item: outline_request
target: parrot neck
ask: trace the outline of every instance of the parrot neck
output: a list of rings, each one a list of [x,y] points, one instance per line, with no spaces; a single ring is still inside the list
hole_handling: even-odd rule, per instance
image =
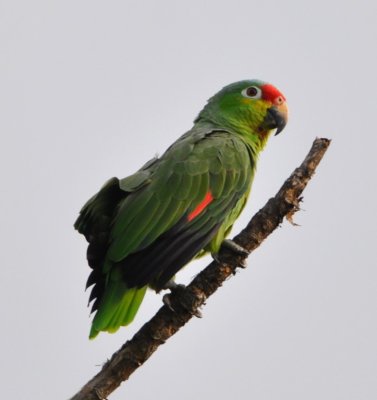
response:
[[[240,124],[240,125],[234,127],[232,130],[235,134],[239,135],[242,139],[251,149],[254,154],[257,158],[259,154],[265,147],[269,138],[274,130],[265,131],[257,132],[252,131],[249,126],[245,125],[244,126]]]
[[[243,123],[243,121],[237,120],[231,120],[227,119],[223,121],[214,122],[213,119],[207,118],[203,115],[200,115],[195,121],[195,126],[208,127],[215,129],[224,130],[234,134],[241,138],[244,142],[250,149],[256,160],[260,152],[263,150],[267,143],[269,137],[270,137],[274,130],[264,131],[258,132],[254,132],[247,123]]]

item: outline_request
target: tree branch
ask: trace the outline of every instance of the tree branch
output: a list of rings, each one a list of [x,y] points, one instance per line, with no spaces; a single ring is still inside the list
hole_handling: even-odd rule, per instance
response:
[[[175,291],[168,296],[171,307],[163,305],[153,318],[142,327],[131,340],[126,342],[103,366],[100,372],[89,381],[71,400],[103,400],[111,393],[153,354],[161,344],[173,335],[195,315],[199,315],[199,308],[205,304],[206,299],[214,293],[222,284],[228,278],[235,273],[237,267],[244,267],[247,256],[242,256],[226,248],[222,248],[219,255],[221,262],[213,261],[185,288]],[[267,236],[275,230],[282,222],[285,216],[292,223],[292,216],[298,210],[302,192],[314,173],[316,168],[330,144],[330,140],[317,138],[302,164],[297,168],[285,182],[275,197],[269,199],[267,203],[251,220],[245,229],[233,239],[239,245],[251,252],[259,246]]]

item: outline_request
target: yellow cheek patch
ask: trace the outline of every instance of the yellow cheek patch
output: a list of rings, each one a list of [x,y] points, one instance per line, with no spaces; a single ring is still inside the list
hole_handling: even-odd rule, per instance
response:
[[[255,101],[254,106],[253,104],[254,109],[263,114],[265,114],[266,110],[271,106],[270,102],[269,102],[262,100],[257,100],[259,101]]]
[[[251,99],[243,97],[241,100],[242,103],[245,104],[250,105],[252,101]]]
[[[272,105],[272,103],[261,99],[256,100],[256,99],[245,98],[245,97],[241,99],[241,103],[246,104],[244,105],[252,106],[254,110],[255,110],[260,113],[262,113],[264,114],[268,108]]]

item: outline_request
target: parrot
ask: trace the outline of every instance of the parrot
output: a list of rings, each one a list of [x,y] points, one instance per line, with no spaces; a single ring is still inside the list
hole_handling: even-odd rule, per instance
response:
[[[85,237],[88,243],[87,260],[91,270],[85,289],[92,287],[88,305],[92,304],[91,313],[95,313],[88,338],[93,339],[101,332],[113,333],[133,321],[148,288],[157,292],[174,287],[174,278],[177,272],[193,259],[209,253],[215,256],[223,244],[238,250],[240,246],[226,238],[245,205],[249,195],[259,155],[271,135],[280,133],[286,125],[288,117],[288,109],[285,96],[272,84],[256,79],[239,81],[226,86],[209,99],[194,121],[193,127],[174,142],[162,156],[153,158],[132,175],[122,179],[112,178],[92,197],[83,206],[73,227]]]

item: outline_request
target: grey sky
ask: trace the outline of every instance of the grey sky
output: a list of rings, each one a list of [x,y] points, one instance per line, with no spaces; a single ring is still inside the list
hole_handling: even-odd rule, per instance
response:
[[[287,97],[291,113],[288,125],[282,134],[271,139],[260,161],[251,199],[233,232],[237,232],[277,189],[305,155],[316,135],[333,138],[333,143],[304,196],[303,211],[296,216],[297,228],[286,222],[250,259],[250,268],[237,274],[207,303],[202,320],[194,320],[149,360],[111,399],[175,399],[188,400],[193,398],[275,400],[359,399],[374,400],[377,396],[377,377],[376,166],[376,23],[376,1],[204,1],[44,1],[0,0],[1,220],[2,265],[0,276],[2,398],[13,399],[66,399],[74,393],[98,370],[99,366],[160,307],[161,297],[149,292],[134,323],[115,335],[101,334],[94,342],[87,339],[90,323],[86,306],[88,295],[83,290],[89,270],[85,260],[86,242],[71,227],[81,206],[108,178],[127,176],[189,129],[207,98],[229,82],[257,77],[275,84]],[[208,260],[191,264],[177,278],[187,283]]]

